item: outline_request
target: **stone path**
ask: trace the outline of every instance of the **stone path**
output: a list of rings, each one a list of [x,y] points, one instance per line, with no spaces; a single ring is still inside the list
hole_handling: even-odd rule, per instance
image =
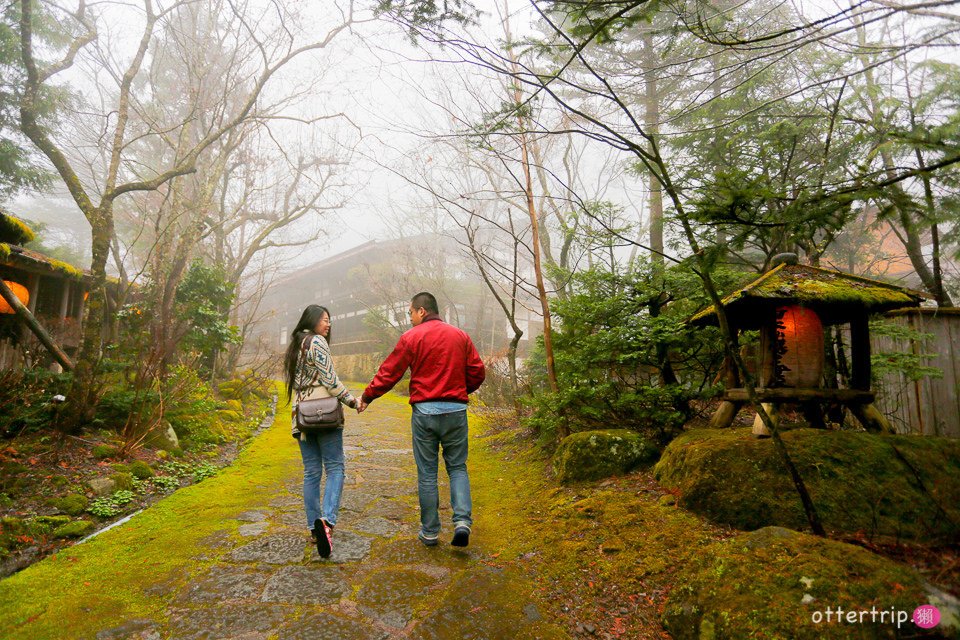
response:
[[[529,597],[532,586],[496,567],[475,534],[466,550],[451,547],[449,496],[441,468],[441,515],[445,528],[439,547],[426,548],[415,538],[419,525],[416,497],[416,475],[410,447],[409,408],[394,402],[379,402],[360,416],[350,414],[345,435],[347,477],[331,559],[320,559],[311,541],[302,508],[299,454],[291,458],[291,472],[266,505],[237,514],[240,535],[215,535],[207,542],[216,561],[197,578],[169,595],[171,605],[166,620],[133,620],[96,634],[99,640],[117,640],[122,638],[186,640],[216,638],[292,640],[418,638],[443,640],[565,637],[542,619],[542,613]],[[291,439],[291,452],[298,451]]]

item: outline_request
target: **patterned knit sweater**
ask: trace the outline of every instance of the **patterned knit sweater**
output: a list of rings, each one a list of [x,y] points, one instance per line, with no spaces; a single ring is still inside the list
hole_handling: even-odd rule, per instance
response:
[[[356,406],[356,399],[340,381],[335,371],[329,346],[325,338],[319,335],[314,335],[306,352],[306,358],[301,357],[298,361],[298,366],[295,377],[293,405],[292,434],[299,437],[300,433],[296,426],[295,413],[299,396],[309,397],[311,388],[324,387],[331,396],[337,397],[340,402],[352,407]]]

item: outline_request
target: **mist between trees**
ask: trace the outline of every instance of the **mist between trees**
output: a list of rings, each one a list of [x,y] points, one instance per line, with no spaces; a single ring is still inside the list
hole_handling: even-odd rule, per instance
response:
[[[440,233],[454,258],[393,250],[349,277],[374,334],[402,330],[390,309],[437,280],[437,262],[474,281],[507,331],[486,355],[504,383],[488,397],[514,406],[549,443],[571,431],[616,423],[650,431],[665,441],[703,408],[725,353],[753,386],[722,311],[719,331],[691,333],[685,318],[735,285],[766,270],[777,253],[796,252],[802,261],[923,289],[939,306],[950,306],[960,293],[957,146],[960,69],[957,64],[958,2],[863,1],[833,10],[773,0],[743,2],[653,1],[494,3],[487,6],[414,0],[330,3],[182,1],[70,6],[22,0],[5,5],[1,53],[2,194],[41,188],[65,188],[92,227],[90,298],[70,399],[77,429],[94,417],[105,357],[135,363],[134,385],[151,386],[184,363],[197,363],[210,378],[228,375],[242,362],[266,370],[275,365],[279,342],[245,340],[277,314],[263,294],[324,236],[337,237],[352,198],[377,183],[400,185],[381,202],[394,236]],[[340,108],[337,79],[351,68],[343,44],[351,42],[395,71],[393,91],[419,110],[412,116],[385,99],[356,113]],[[544,328],[535,348],[517,356],[531,316]]]

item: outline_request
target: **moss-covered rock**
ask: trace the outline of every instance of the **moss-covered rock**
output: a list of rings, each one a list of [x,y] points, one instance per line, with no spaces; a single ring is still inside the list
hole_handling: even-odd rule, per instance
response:
[[[60,511],[69,515],[76,516],[85,511],[89,504],[89,501],[85,495],[75,493],[61,497],[52,499],[50,504]]]
[[[242,404],[240,400],[231,399],[225,401],[225,408],[238,413],[242,413],[243,409]]]
[[[28,521],[28,528],[35,534],[45,534],[70,522],[71,517],[63,515],[55,515],[53,516],[38,516]]]
[[[563,440],[554,455],[553,464],[559,480],[565,482],[584,480],[591,480],[624,473],[640,464],[654,460],[658,450],[642,436],[634,432],[623,429],[612,429],[574,433]]]
[[[782,437],[828,531],[859,534],[878,539],[906,539],[923,542],[954,543],[960,540],[960,441],[945,438],[797,429],[784,432]],[[737,429],[697,429],[681,435],[666,448],[654,470],[661,484],[678,492],[680,505],[713,520],[749,531],[772,524],[802,530],[808,523],[792,482],[770,439],[754,439],[749,428]]]
[[[54,530],[53,535],[58,538],[66,538],[81,537],[91,532],[94,527],[94,523],[86,520],[76,520],[66,524]]]
[[[101,445],[96,445],[91,452],[94,457],[99,459],[112,458],[119,456],[119,448],[103,444]]]
[[[218,410],[217,413],[221,420],[228,422],[238,422],[242,420],[243,416],[241,412],[228,409],[224,409],[222,410]]]
[[[663,622],[676,640],[708,638],[735,639],[752,637],[808,639],[887,638],[911,636],[919,631],[909,620],[918,605],[933,602],[948,614],[938,630],[950,634],[948,617],[955,619],[955,601],[925,583],[915,571],[855,546],[777,527],[767,527],[754,532],[740,535],[704,548],[679,574],[664,608]],[[837,608],[858,612],[855,623],[837,622]],[[867,611],[861,621],[860,611]],[[898,632],[897,617],[901,620]]]
[[[114,483],[114,490],[133,490],[133,474],[131,473],[118,472],[111,475],[111,479]]]
[[[154,472],[148,464],[140,460],[135,460],[129,465],[131,474],[136,478],[141,479],[146,479],[154,476]]]

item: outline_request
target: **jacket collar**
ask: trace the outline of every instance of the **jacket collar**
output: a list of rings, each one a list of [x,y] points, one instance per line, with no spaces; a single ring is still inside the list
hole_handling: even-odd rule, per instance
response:
[[[426,322],[435,320],[442,321],[441,315],[434,313],[430,313],[425,316],[421,322],[421,324]]]

